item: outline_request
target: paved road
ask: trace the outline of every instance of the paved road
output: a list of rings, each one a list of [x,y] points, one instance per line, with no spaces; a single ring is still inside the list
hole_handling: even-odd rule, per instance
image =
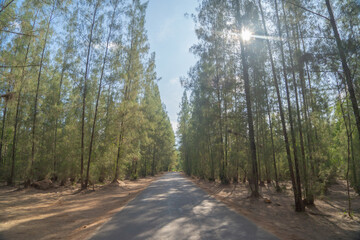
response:
[[[194,239],[222,239],[226,240],[235,239],[237,240],[242,239],[247,240],[258,239],[274,240],[278,238],[260,228],[242,216],[229,209],[223,204],[212,198],[196,186],[190,181],[186,179],[178,173],[168,173],[155,181],[109,221],[101,227],[99,231],[90,239],[95,240],[129,240],[152,239],[156,240],[163,239],[169,240]]]

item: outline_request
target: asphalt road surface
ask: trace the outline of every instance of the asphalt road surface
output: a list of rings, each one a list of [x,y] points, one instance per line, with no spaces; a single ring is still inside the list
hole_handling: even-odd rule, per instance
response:
[[[103,225],[95,235],[90,239],[95,240],[125,240],[152,239],[156,240],[161,239],[171,240],[192,239],[207,239],[205,240],[218,239],[225,240],[230,239],[243,240],[260,239],[272,240],[278,238],[265,231],[244,217],[229,209],[223,204],[208,195],[190,181],[185,178],[179,173],[167,173],[159,179],[155,181],[132,201],[121,211],[114,215],[112,219]]]

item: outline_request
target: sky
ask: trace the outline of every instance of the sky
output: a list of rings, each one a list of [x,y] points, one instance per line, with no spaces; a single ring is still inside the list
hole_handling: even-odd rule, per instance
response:
[[[182,76],[186,76],[189,69],[195,64],[196,60],[195,56],[189,52],[189,48],[197,42],[195,31],[195,26],[193,20],[189,17],[184,16],[185,13],[196,13],[196,8],[198,5],[198,0],[149,0],[146,19],[146,26],[150,47],[150,51],[156,53],[156,66],[157,76],[162,79],[158,83],[162,102],[165,104],[174,131],[176,131],[177,123],[177,115],[183,92],[179,79]]]

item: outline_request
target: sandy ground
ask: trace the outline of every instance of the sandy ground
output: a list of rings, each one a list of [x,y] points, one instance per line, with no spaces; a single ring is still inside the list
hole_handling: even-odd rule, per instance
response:
[[[226,185],[193,178],[188,178],[193,182],[207,192],[212,196],[226,204],[230,208],[240,213],[260,226],[282,239],[290,240],[305,239],[313,240],[336,239],[360,239],[360,197],[355,192],[351,191],[352,207],[355,219],[351,219],[346,215],[347,203],[346,181],[340,180],[329,188],[329,193],[320,200],[315,200],[315,206],[307,208],[305,213],[296,213],[294,210],[294,202],[290,184],[281,183],[280,186],[285,185],[287,189],[281,193],[276,193],[273,186],[269,186],[261,187],[261,192],[262,198],[258,200],[247,198],[250,194],[248,189],[244,183]],[[271,199],[271,203],[265,203],[265,198]]]
[[[89,190],[82,192],[78,192],[78,186],[60,187],[44,191],[31,188],[23,190],[7,187],[0,187],[0,239],[37,239],[41,240],[50,239],[87,239],[104,223],[111,218],[113,214],[121,210],[128,202],[134,198],[152,182],[158,177],[151,177],[134,181],[125,181],[118,184],[109,184],[102,186],[95,186],[95,191]],[[247,198],[249,194],[248,189],[245,184],[227,185],[196,179],[189,178],[196,184],[217,199],[223,202],[231,208],[245,216],[260,226],[282,239],[312,239],[316,240],[331,239],[360,239],[360,197],[351,191],[354,219],[350,219],[346,214],[347,204],[346,186],[345,181],[340,180],[329,188],[329,193],[320,200],[315,200],[315,206],[306,209],[306,213],[295,213],[292,192],[289,184],[281,183],[287,187],[283,193],[275,193],[273,186],[261,187],[261,195],[271,200],[271,203],[265,203],[263,199],[255,200]]]
[[[29,189],[18,190],[10,187],[0,187],[0,239],[10,240],[15,239],[34,239],[38,240],[55,239],[87,239],[104,223],[111,218],[113,214],[119,211],[131,200],[159,176],[140,179],[136,181],[125,181],[114,184],[109,184],[101,186],[95,186],[94,191],[92,185],[90,190],[79,192],[79,186],[74,186],[60,187],[44,191],[31,188]]]

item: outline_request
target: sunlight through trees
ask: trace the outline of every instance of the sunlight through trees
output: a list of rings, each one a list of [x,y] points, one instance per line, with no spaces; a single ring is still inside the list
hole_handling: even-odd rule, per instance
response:
[[[278,181],[291,181],[296,211],[304,211],[304,205],[314,204],[314,198],[325,193],[330,183],[335,177],[346,178],[350,186],[360,193],[359,170],[359,117],[358,100],[360,96],[359,85],[360,76],[357,70],[359,62],[359,28],[360,4],[355,1],[328,1],[240,0],[219,1],[215,0],[202,0],[194,19],[198,41],[190,50],[199,58],[196,65],[191,68],[188,75],[182,82],[185,90],[179,115],[180,156],[186,173],[214,181],[218,179],[224,184],[241,181],[249,183],[251,196],[259,197],[259,186],[275,181],[275,190],[282,191]],[[350,194],[348,214],[351,215]],[[232,37],[240,34],[240,38]]]

